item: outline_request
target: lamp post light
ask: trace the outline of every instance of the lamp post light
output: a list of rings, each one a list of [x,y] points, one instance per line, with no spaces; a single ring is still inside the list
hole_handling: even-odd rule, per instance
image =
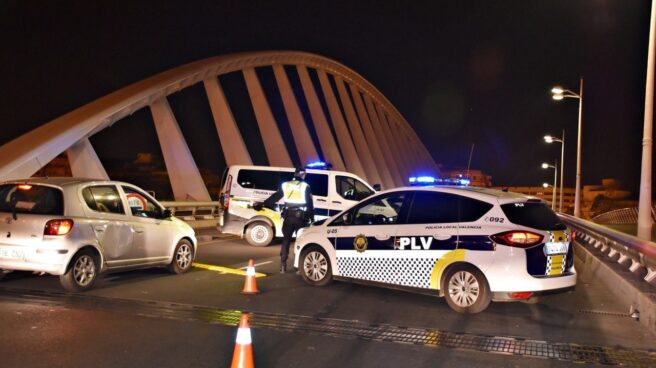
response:
[[[578,123],[577,155],[576,179],[574,215],[576,217],[580,217],[580,209],[581,173],[581,158],[582,116],[583,94],[583,78],[580,78],[580,86],[578,94],[570,90],[556,86],[551,91],[553,94],[552,98],[555,100],[561,100],[565,98],[574,98],[579,100]]]
[[[563,185],[564,175],[564,157],[565,135],[565,130],[563,129],[561,138],[559,138],[548,135],[545,136],[544,139],[546,143],[550,143],[557,142],[561,143],[561,150],[560,173],[560,187],[559,204],[559,208],[558,212],[563,213],[563,201],[564,189]]]
[[[556,197],[557,185],[557,174],[558,172],[557,163],[556,161],[554,165],[550,165],[547,163],[542,163],[541,167],[544,169],[548,169],[550,168],[554,169],[554,181],[552,193],[552,210],[556,211],[555,210]],[[546,188],[550,185],[544,182],[543,187]],[[562,193],[561,191],[561,195],[562,197]]]

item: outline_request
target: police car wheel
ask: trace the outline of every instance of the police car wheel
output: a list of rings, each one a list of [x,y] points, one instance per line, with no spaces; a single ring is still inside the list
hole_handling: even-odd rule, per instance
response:
[[[254,246],[263,247],[268,246],[272,241],[274,237],[274,230],[267,223],[260,221],[256,221],[248,226],[246,230],[246,239],[249,244]]]
[[[450,268],[445,275],[444,284],[444,292],[447,303],[452,309],[459,313],[468,314],[478,313],[486,309],[491,300],[488,283],[482,273],[474,267],[469,265],[464,264],[462,265],[456,265]]]
[[[300,263],[301,268],[300,271],[302,277],[306,283],[315,286],[322,286],[326,285],[332,281],[332,272],[330,262],[325,252],[320,248],[315,246],[304,251],[301,256]]]

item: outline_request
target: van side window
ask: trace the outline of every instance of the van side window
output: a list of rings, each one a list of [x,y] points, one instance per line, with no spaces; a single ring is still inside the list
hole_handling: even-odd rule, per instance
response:
[[[306,176],[305,181],[310,185],[310,189],[313,195],[321,196],[325,197],[328,196],[328,175],[324,174],[308,173]]]
[[[337,175],[336,178],[336,183],[337,193],[343,198],[349,200],[359,201],[368,197],[375,193],[370,189],[363,183],[355,178],[345,176],[341,176]]]
[[[273,191],[277,190],[280,184],[278,172],[254,170],[241,169],[238,174],[237,181],[242,188],[269,190]]]
[[[459,222],[458,217],[459,196],[453,194],[425,191],[416,191],[412,203],[408,219],[409,224],[447,223],[455,223]]]
[[[95,211],[99,212],[121,214],[125,214],[121,198],[116,187],[114,186],[106,186],[93,186],[83,189],[82,195],[89,208]]]

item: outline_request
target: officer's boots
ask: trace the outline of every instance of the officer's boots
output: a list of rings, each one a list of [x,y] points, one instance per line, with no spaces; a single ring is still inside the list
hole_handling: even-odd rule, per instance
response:
[[[280,273],[283,274],[286,272],[286,263],[281,263],[280,269]]]

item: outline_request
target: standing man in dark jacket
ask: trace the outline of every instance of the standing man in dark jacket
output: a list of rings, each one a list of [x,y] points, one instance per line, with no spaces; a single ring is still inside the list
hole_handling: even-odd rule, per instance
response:
[[[283,199],[284,203],[281,215],[283,221],[282,225],[283,239],[280,253],[281,259],[280,272],[285,273],[287,269],[287,263],[290,242],[293,235],[296,231],[314,221],[313,201],[310,186],[304,181],[306,173],[304,168],[297,168],[294,174],[294,178],[290,181],[282,183],[280,189],[265,200],[263,206],[275,210],[275,205],[279,200]]]

